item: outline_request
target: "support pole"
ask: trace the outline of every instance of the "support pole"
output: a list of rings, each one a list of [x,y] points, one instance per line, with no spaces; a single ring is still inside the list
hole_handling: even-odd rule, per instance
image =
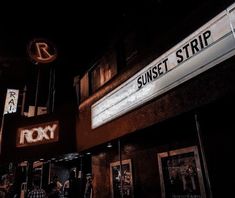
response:
[[[209,198],[212,198],[213,197],[212,193],[210,180],[207,166],[206,157],[203,144],[202,137],[201,133],[200,124],[198,120],[198,116],[196,112],[194,115],[194,116],[197,132],[198,140],[199,142],[199,146],[202,157],[202,162],[205,174],[206,181],[208,188]]]
[[[121,148],[121,143],[119,138],[118,143],[118,150],[120,165],[120,174],[121,178],[120,179],[121,191],[121,198],[123,198],[123,181],[122,177],[123,179],[122,163]]]
[[[52,78],[53,76],[52,87],[52,108],[51,106],[52,110],[51,108],[52,114],[54,112],[55,104],[55,91],[56,93],[55,84],[55,79],[56,75],[55,72],[55,68],[54,66],[53,71],[52,76],[53,74]]]
[[[38,65],[38,69],[37,78],[36,86],[35,99],[35,106],[34,104],[35,107],[34,112],[34,116],[38,115],[37,114],[38,100],[39,87],[40,75],[40,65]]]
[[[27,88],[25,84],[25,86],[23,90],[22,102],[21,109],[21,116],[24,116],[24,113],[25,101]]]
[[[4,123],[4,117],[5,117],[3,113],[1,124],[0,133],[0,154],[1,156],[2,148],[2,138]]]

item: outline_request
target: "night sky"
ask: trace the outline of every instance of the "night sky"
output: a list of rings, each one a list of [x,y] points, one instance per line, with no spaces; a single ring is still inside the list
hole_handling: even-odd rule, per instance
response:
[[[163,38],[166,33],[176,36],[174,42],[178,42],[195,30],[183,30],[185,24],[190,23],[185,16],[189,16],[196,21],[195,28],[199,27],[213,16],[221,11],[234,1],[228,0],[224,1],[220,0],[183,0],[179,1],[163,0],[156,0],[134,1],[130,0],[100,1],[93,1],[58,1],[54,2],[46,1],[34,2],[26,5],[9,2],[8,5],[2,3],[0,7],[0,99],[1,105],[0,110],[2,110],[4,97],[7,88],[11,88],[22,89],[26,85],[28,89],[28,102],[32,104],[34,100],[35,86],[38,68],[31,62],[27,53],[27,45],[32,39],[39,38],[44,38],[49,40],[56,46],[58,53],[57,61],[43,66],[41,77],[41,85],[40,100],[42,104],[46,102],[48,83],[48,77],[50,68],[55,66],[56,74],[56,79],[57,99],[58,103],[68,103],[74,97],[73,88],[73,78],[77,75],[81,75],[92,66],[94,62],[105,50],[114,39],[120,37],[128,31],[138,29],[138,31],[147,32],[154,31],[159,38]],[[171,30],[179,30],[172,34]],[[166,50],[172,46],[165,46]],[[199,10],[201,15],[196,14]]]

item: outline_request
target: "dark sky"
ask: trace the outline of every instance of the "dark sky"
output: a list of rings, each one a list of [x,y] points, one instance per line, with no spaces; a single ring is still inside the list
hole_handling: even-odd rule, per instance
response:
[[[129,29],[143,25],[147,26],[148,21],[156,21],[154,26],[158,26],[159,32],[163,33],[165,28],[175,25],[185,18],[188,15],[193,15],[192,9],[196,13],[201,8],[203,15],[206,9],[210,10],[210,6],[217,7],[227,6],[232,0],[181,0],[177,1],[167,0],[146,0],[142,1],[126,0],[105,0],[95,1],[87,0],[85,1],[57,1],[52,3],[51,1],[36,1],[23,5],[22,2],[17,4],[12,2],[8,3],[10,5],[0,5],[0,21],[1,27],[0,36],[0,56],[13,56],[20,57],[27,56],[25,53],[25,46],[31,38],[39,37],[43,37],[53,41],[57,45],[61,58],[65,58],[73,64],[84,64],[88,61],[86,59],[94,56],[101,51],[113,35],[125,31]],[[151,31],[149,28],[145,31]],[[196,16],[199,18],[202,16]]]
[[[48,72],[46,71],[52,64],[56,69],[56,81],[58,88],[58,92],[67,94],[68,90],[72,90],[73,77],[77,75],[81,75],[90,67],[94,61],[106,48],[112,39],[123,34],[131,29],[138,29],[144,32],[150,32],[154,30],[160,38],[164,37],[166,33],[173,35],[170,29],[182,29],[178,32],[174,32],[175,36],[179,41],[185,37],[191,30],[183,30],[184,24],[191,23],[186,16],[189,16],[199,23],[194,26],[199,27],[205,22],[220,11],[221,11],[234,1],[228,0],[181,0],[177,1],[171,0],[146,0],[142,1],[126,0],[95,1],[88,0],[84,1],[31,1],[27,4],[25,4],[8,1],[7,5],[0,3],[0,97],[2,103],[4,93],[6,88],[17,88],[22,89],[26,83],[30,90],[32,96],[34,92],[37,72],[37,67],[30,62],[26,49],[28,44],[31,39],[40,38],[44,38],[49,40],[55,44],[58,52],[58,59],[53,63],[45,66],[42,78],[47,78]],[[42,81],[47,87],[46,80]]]

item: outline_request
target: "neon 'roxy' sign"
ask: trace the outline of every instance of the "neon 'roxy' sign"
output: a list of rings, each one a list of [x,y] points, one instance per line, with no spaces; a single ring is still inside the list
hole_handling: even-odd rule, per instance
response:
[[[17,139],[16,146],[19,147],[24,147],[34,145],[51,143],[52,142],[57,142],[59,138],[59,122],[57,121],[52,121],[54,122],[40,123],[42,124],[28,126],[26,127],[18,128],[17,133]]]

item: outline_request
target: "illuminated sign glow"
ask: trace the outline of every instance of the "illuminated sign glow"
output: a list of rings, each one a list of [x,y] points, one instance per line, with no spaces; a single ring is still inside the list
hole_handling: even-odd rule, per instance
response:
[[[45,40],[46,39],[35,39],[29,43],[28,50],[29,56],[37,63],[48,63],[52,62],[56,59],[57,55],[57,52],[54,46],[50,42]]]
[[[22,128],[19,128],[17,131],[17,147],[22,147],[26,146],[42,144],[54,142],[58,141],[59,135],[59,125],[58,121],[54,121],[54,122],[43,123],[39,125],[34,125]]]
[[[15,113],[17,111],[17,107],[19,92],[19,90],[13,89],[7,89],[7,91],[5,103],[4,110],[4,114],[13,113]]]
[[[235,3],[226,10],[222,12],[185,39],[148,65],[125,82],[92,105],[91,110],[92,129],[96,128],[138,107],[148,101],[158,96],[209,69],[210,68],[235,55],[235,40],[234,36],[235,16]]]

